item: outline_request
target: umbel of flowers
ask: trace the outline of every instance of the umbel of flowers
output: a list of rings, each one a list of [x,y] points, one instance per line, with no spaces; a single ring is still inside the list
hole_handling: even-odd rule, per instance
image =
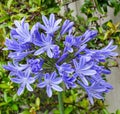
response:
[[[69,20],[64,20],[66,21],[62,24],[60,19],[56,20],[54,14],[51,14],[49,18],[42,16],[43,24],[39,23],[39,22],[34,25],[30,31],[29,24],[25,22],[25,17],[20,21],[15,21],[14,23],[16,27],[11,29],[10,35],[11,39],[7,38],[5,44],[7,48],[6,49],[10,50],[8,57],[12,59],[12,62],[8,62],[8,65],[3,66],[5,69],[10,71],[11,81],[20,85],[20,86],[16,94],[21,95],[24,91],[26,87],[28,91],[33,91],[32,84],[37,84],[37,88],[45,88],[47,93],[48,97],[52,97],[52,91],[56,91],[60,92],[64,90],[60,85],[66,84],[65,85],[67,89],[71,88],[75,88],[80,85],[86,92],[92,105],[94,102],[92,98],[103,99],[103,94],[109,92],[113,87],[101,77],[105,74],[110,74],[110,71],[106,69],[100,65],[101,62],[105,62],[107,58],[111,58],[113,56],[117,56],[117,52],[113,52],[118,46],[112,45],[113,41],[110,41],[108,45],[100,50],[90,49],[87,47],[87,43],[97,35],[97,30],[87,30],[83,35],[79,36],[74,36],[72,32],[74,23]]]

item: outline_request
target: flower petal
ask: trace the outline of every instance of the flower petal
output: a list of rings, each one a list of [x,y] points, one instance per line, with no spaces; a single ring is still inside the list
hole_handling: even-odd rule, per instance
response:
[[[84,76],[80,79],[82,80],[84,84],[88,86],[89,84],[86,78]]]
[[[76,60],[74,59],[73,58],[73,63],[76,69],[78,68],[78,64]]]
[[[96,73],[96,71],[94,70],[86,70],[81,72],[83,73],[81,74],[88,75],[95,75]]]
[[[55,27],[60,24],[60,23],[62,20],[63,19],[60,19],[56,20],[56,21],[54,25]]]
[[[85,57],[81,57],[79,61],[79,67],[82,68],[85,64],[86,60]]]
[[[52,80],[54,84],[60,84],[62,82],[62,78],[57,78],[53,80]]]
[[[26,87],[28,91],[33,91],[33,89],[30,85],[30,84],[27,83]]]
[[[35,82],[35,77],[29,77],[28,80],[29,85],[30,84],[34,82]]]
[[[29,78],[31,71],[32,70],[28,69],[25,71],[25,77]]]
[[[19,84],[22,83],[22,80],[18,78],[11,78],[11,81]]]
[[[49,20],[50,26],[53,27],[54,25],[55,19],[55,15],[53,14],[51,14]]]
[[[54,54],[52,53],[51,49],[48,49],[47,52],[48,57],[52,58]]]
[[[51,98],[52,94],[51,86],[48,85],[46,91],[49,98],[50,96]]]
[[[43,88],[47,85],[46,84],[45,82],[40,82],[42,83],[38,84],[38,87]]]
[[[43,23],[44,21],[45,26],[48,26],[49,22],[46,16],[43,15],[42,17]]]
[[[44,30],[47,31],[47,28],[43,25],[39,23],[39,27]]]
[[[64,90],[59,86],[54,84],[53,85],[52,83],[52,88],[55,90],[60,92]]]
[[[22,84],[21,85],[17,92],[18,96],[20,96],[23,92],[25,88],[25,84],[24,83]]]
[[[41,48],[34,53],[34,55],[39,55],[45,52],[45,48],[43,48],[45,47]]]

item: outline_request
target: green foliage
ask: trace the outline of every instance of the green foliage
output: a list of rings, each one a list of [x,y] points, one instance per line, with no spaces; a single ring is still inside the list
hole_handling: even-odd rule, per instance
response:
[[[120,4],[120,1],[118,0],[84,0],[84,3],[81,9],[82,12],[88,15],[89,14],[91,13],[90,10],[93,12],[97,10],[99,13],[104,14],[108,12],[108,6],[112,8],[114,8],[114,15],[116,16],[120,11],[120,6],[119,8]]]

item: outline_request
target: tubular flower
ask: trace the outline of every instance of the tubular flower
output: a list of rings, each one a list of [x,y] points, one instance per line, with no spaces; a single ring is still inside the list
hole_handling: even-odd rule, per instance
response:
[[[11,81],[16,83],[20,84],[20,88],[18,89],[17,94],[20,95],[22,94],[25,88],[26,87],[28,91],[33,91],[33,88],[29,85],[35,82],[35,78],[30,76],[30,72],[26,71],[27,72],[19,72],[17,73],[17,77],[13,78],[11,78]]]
[[[62,78],[58,77],[56,78],[57,75],[56,72],[52,72],[54,73],[51,73],[51,75],[47,73],[48,74],[45,74],[44,78],[44,82],[39,83],[38,86],[38,87],[42,88],[46,87],[46,91],[48,96],[51,97],[52,95],[52,89],[56,90],[57,91],[63,91],[63,89],[59,86],[57,85],[60,84],[62,82]]]

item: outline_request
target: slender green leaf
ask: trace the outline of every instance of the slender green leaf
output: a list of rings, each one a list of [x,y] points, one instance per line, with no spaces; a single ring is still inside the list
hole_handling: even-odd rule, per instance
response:
[[[4,101],[7,102],[8,102],[7,99],[7,94],[8,93],[4,92]]]

